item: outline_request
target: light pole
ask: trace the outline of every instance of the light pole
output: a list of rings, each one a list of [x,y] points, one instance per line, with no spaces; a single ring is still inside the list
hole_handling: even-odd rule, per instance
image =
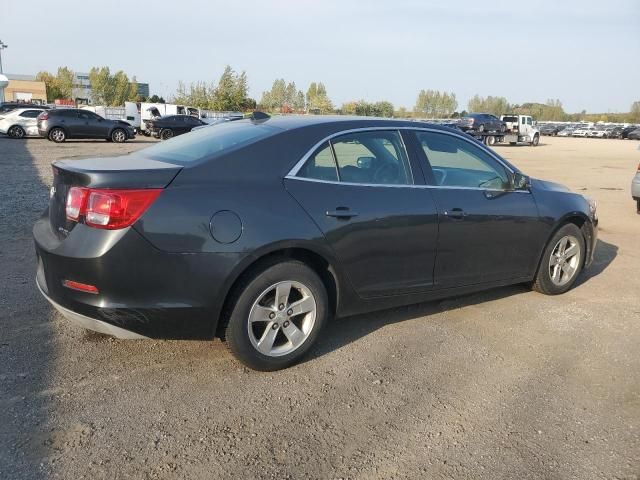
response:
[[[3,72],[2,65],[2,50],[3,50],[9,46],[0,40],[0,74],[4,73]]]
[[[9,46],[0,40],[0,76],[3,72],[2,65],[2,50],[3,50]],[[1,87],[0,88],[0,102],[4,102],[4,86],[3,86]]]

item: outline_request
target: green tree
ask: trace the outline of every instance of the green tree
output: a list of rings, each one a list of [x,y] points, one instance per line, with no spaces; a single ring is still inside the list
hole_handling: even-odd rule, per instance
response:
[[[239,74],[232,69],[231,66],[227,65],[216,86],[211,93],[211,107],[216,110],[223,111],[243,111],[255,106],[255,102],[248,97],[248,86],[246,73],[242,72]]]
[[[306,93],[307,109],[310,113],[323,114],[329,113],[333,111],[333,105],[322,82],[317,83],[312,81]]]
[[[507,113],[511,110],[511,106],[505,97],[500,97],[488,96],[487,98],[476,95],[469,100],[468,105],[469,112],[474,113],[489,113],[498,116]]]
[[[73,99],[73,94],[74,72],[67,67],[59,67],[56,76],[43,70],[36,75],[36,80],[44,82],[47,90],[47,101],[51,102],[57,99]]]
[[[457,108],[458,104],[454,93],[442,92],[435,90],[421,90],[418,94],[414,110],[414,115],[429,118],[449,118]]]
[[[629,121],[635,123],[640,123],[640,101],[636,101],[631,105],[629,117]]]

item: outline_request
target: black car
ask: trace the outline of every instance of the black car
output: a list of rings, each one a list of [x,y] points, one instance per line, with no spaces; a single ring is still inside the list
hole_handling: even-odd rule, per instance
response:
[[[481,133],[484,132],[495,132],[504,133],[506,130],[506,124],[494,115],[483,113],[471,113],[461,118],[458,125],[463,131],[473,131]]]
[[[626,139],[636,140],[640,140],[640,128],[637,128],[627,133]]]
[[[191,115],[171,115],[146,121],[147,129],[154,136],[163,140],[167,140],[173,137],[189,132],[196,127],[207,125],[205,122]]]
[[[592,264],[598,224],[594,203],[556,183],[532,179],[492,151],[457,130],[406,121],[336,117],[281,117],[257,121],[249,119],[223,123],[121,157],[55,161],[49,208],[34,225],[38,288],[61,313],[84,327],[124,338],[223,339],[240,361],[255,369],[272,370],[289,366],[310,349],[328,319],[467,293],[510,284],[529,283],[538,292],[557,295],[571,288],[583,267]]]
[[[629,135],[633,132],[639,129],[639,127],[637,126],[630,126],[624,128],[621,133],[621,137],[622,139],[626,139],[630,138]]]
[[[63,142],[67,139],[103,139],[119,143],[135,137],[135,132],[132,126],[124,120],[112,120],[106,119],[90,111],[83,109],[65,108],[63,109],[52,109],[42,113],[38,117],[38,130],[40,135],[57,143]]]
[[[547,124],[545,125],[540,127],[540,132],[542,135],[555,136],[561,131],[565,128],[565,125],[559,125]]]
[[[30,102],[4,102],[0,104],[0,114],[1,114],[20,108],[27,108],[36,107],[40,109],[48,109],[51,107]]]

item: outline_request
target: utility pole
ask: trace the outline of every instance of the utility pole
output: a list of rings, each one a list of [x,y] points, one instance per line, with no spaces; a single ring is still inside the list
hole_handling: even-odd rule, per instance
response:
[[[3,50],[9,46],[0,40],[0,74],[4,73],[3,72],[2,63],[2,50]],[[1,88],[0,89],[0,102],[4,102],[4,87],[3,87]]]
[[[4,73],[3,72],[2,65],[2,50],[3,50],[9,46],[0,40],[0,74]]]

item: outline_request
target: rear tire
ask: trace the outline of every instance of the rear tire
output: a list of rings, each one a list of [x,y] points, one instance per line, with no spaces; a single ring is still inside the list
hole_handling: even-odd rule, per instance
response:
[[[580,229],[574,223],[568,223],[563,226],[555,233],[546,246],[539,265],[537,274],[531,289],[547,295],[556,295],[564,293],[572,287],[581,272],[586,252],[584,238]]]
[[[172,130],[170,129],[164,129],[160,132],[159,136],[161,140],[168,140],[174,136],[174,134]]]
[[[112,131],[111,136],[111,140],[115,143],[123,143],[127,140],[127,136],[126,132],[122,129],[119,128]]]
[[[25,137],[26,133],[24,129],[20,126],[17,125],[10,127],[7,133],[10,138],[17,139],[21,139]]]
[[[486,145],[491,146],[495,145],[496,141],[495,137],[492,135],[490,135],[486,137]]]
[[[485,129],[483,124],[482,124],[478,127],[477,131],[480,133],[484,132]]]
[[[66,135],[65,131],[61,128],[56,127],[52,129],[51,129],[49,133],[48,138],[52,141],[56,143],[61,143],[65,141],[66,139]]]
[[[329,305],[326,289],[320,277],[304,263],[294,260],[270,264],[249,276],[236,287],[228,304],[228,310],[223,314],[222,337],[231,353],[240,361],[250,368],[262,371],[272,371],[288,367],[296,362],[312,347],[328,317]]]

